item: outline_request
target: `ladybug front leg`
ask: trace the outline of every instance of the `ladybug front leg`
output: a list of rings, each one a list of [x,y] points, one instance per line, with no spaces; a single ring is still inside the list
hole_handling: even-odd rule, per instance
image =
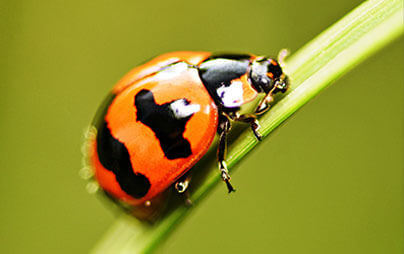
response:
[[[262,114],[267,111],[270,107],[271,106],[270,103],[272,103],[274,99],[273,96],[273,94],[280,91],[283,93],[287,90],[288,86],[287,81],[287,77],[283,78],[285,79],[276,80],[274,85],[273,87],[266,95],[261,101],[257,107],[255,111],[255,114],[259,115]]]
[[[233,187],[230,182],[230,177],[225,161],[225,156],[227,148],[227,134],[229,131],[231,126],[229,118],[225,115],[224,114],[220,114],[219,119],[219,123],[217,132],[218,132],[219,137],[218,152],[217,151],[218,156],[219,170],[220,168],[222,180],[226,183],[228,189],[228,193],[236,191]]]
[[[271,106],[270,103],[273,102],[274,98],[273,97],[273,93],[276,87],[275,85],[261,101],[257,107],[254,113],[259,115],[265,113],[270,107]]]

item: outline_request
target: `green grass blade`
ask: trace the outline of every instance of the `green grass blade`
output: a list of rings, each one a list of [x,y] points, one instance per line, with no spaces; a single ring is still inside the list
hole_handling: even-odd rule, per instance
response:
[[[403,34],[404,30],[403,13],[403,0],[375,0],[365,2],[344,17],[306,45],[287,60],[285,68],[292,81],[291,89],[284,97],[279,99],[272,109],[260,119],[261,127],[260,132],[267,137],[271,132],[318,93],[348,71],[380,49]],[[164,240],[173,229],[193,207],[177,206],[160,221],[152,226],[137,221],[126,215],[119,218],[94,248],[92,253],[149,253],[160,243]],[[258,143],[249,129],[240,135],[238,139],[229,147],[227,162],[230,169],[247,154]],[[191,199],[195,206],[220,180],[216,161],[212,160],[205,165],[207,173],[203,181],[192,189]]]

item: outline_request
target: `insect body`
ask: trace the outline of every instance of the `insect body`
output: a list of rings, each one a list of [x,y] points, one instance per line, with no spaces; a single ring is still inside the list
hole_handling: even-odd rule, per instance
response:
[[[175,52],[162,55],[132,70],[117,83],[99,110],[94,125],[97,131],[96,136],[91,145],[90,157],[98,183],[108,195],[131,206],[138,206],[147,202],[174,184],[178,192],[183,192],[189,183],[180,179],[208,150],[216,133],[219,135],[218,150],[218,161],[222,179],[226,182],[229,192],[233,191],[225,161],[226,136],[230,129],[231,121],[239,121],[249,123],[255,135],[260,140],[259,126],[256,116],[266,111],[273,99],[273,94],[286,91],[288,87],[287,79],[277,60],[248,54],[214,54],[207,52]],[[240,114],[240,107],[256,98],[260,94],[264,94],[255,111],[250,114]]]

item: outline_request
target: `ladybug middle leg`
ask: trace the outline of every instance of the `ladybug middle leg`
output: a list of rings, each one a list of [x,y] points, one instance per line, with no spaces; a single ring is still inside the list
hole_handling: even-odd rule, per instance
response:
[[[229,131],[231,127],[230,121],[228,117],[222,113],[222,114],[219,115],[219,119],[218,130],[217,130],[219,137],[218,151],[217,152],[219,167],[221,174],[222,179],[226,184],[228,189],[228,193],[236,191],[233,187],[230,182],[230,176],[228,172],[227,166],[225,162],[225,156],[227,148],[227,134]]]
[[[262,140],[262,136],[258,131],[260,128],[259,122],[258,121],[256,115],[252,114],[244,114],[240,115],[237,113],[235,113],[231,115],[231,119],[235,121],[238,121],[250,124],[250,126],[257,140],[261,141]]]

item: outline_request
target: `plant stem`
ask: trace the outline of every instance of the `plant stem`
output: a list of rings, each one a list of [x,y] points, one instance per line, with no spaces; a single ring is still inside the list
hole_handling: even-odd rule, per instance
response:
[[[374,0],[365,2],[348,14],[335,24],[330,27],[306,45],[286,61],[285,71],[291,79],[291,90],[274,105],[272,109],[260,119],[261,127],[260,132],[265,137],[295,112],[327,86],[358,64],[389,43],[404,33],[403,12],[403,0]],[[193,208],[181,205],[175,208],[157,223],[152,226],[139,222],[126,215],[119,218],[94,248],[92,253],[149,253],[161,242],[166,238],[173,229],[185,216]],[[230,169],[247,154],[258,143],[249,128],[239,136],[229,148],[227,162]],[[220,181],[220,177],[216,162],[212,161],[205,165],[207,173],[203,182],[194,188],[190,197],[195,205]]]

